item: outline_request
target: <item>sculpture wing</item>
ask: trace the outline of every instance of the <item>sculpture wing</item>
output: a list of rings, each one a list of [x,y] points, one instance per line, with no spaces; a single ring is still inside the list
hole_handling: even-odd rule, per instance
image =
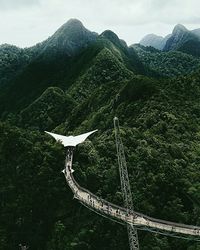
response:
[[[88,136],[97,131],[98,130],[96,130],[86,133],[76,136],[66,136],[60,135],[46,131],[44,131],[56,139],[56,141],[57,141],[61,142],[64,146],[65,147],[70,146],[74,147],[79,144],[85,141]]]

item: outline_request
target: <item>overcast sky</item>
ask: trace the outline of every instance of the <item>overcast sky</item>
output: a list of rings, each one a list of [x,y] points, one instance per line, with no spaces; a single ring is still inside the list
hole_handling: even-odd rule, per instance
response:
[[[42,41],[51,35],[64,23],[71,18],[76,18],[82,21],[86,28],[100,33],[106,29],[111,29],[121,38],[125,40],[129,45],[138,42],[145,34],[154,33],[163,36],[170,33],[175,25],[178,23],[184,24],[189,29],[200,28],[200,0],[0,0],[0,44],[5,43],[13,44],[22,47],[30,46]]]

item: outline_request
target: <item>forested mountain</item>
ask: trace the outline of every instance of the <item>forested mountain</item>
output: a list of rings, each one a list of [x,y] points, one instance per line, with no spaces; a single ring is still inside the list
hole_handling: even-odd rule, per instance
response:
[[[165,77],[173,77],[191,74],[193,72],[194,72],[199,69],[200,65],[200,59],[179,51],[160,52],[160,51],[155,49],[151,47],[145,47],[138,44],[139,45],[133,45],[132,47],[134,48],[143,64],[150,68],[152,70],[157,72],[160,76]]]
[[[90,44],[97,39],[98,34],[94,32],[92,32],[86,29],[80,21],[76,19],[71,19],[63,25],[51,36],[46,40],[41,43],[38,47],[33,46],[31,50],[39,50],[40,53],[45,57],[44,60],[48,59],[47,58],[47,54],[50,53],[50,59],[53,56],[57,57],[56,56],[64,54],[67,56],[72,56],[76,54],[80,49],[85,48]]]
[[[200,37],[200,28],[196,29],[195,29],[191,31],[191,32],[199,37]]]
[[[190,44],[193,47],[195,43],[195,45],[198,49],[199,51],[200,49],[200,39],[199,37],[188,30],[182,25],[178,24],[180,25],[176,25],[170,37],[166,42],[165,47],[162,49],[165,51],[175,50],[179,50],[183,52],[185,52],[189,54],[196,55],[190,51],[190,45],[187,47],[189,48],[185,48],[186,44]],[[199,56],[200,55],[199,53],[195,56]]]
[[[23,68],[28,65],[32,58],[31,53],[25,53],[27,52],[23,49],[18,48],[18,47],[6,44],[2,44],[4,45],[0,45],[0,86],[4,85],[5,84],[15,77],[16,77],[17,74],[22,71]]]
[[[114,33],[108,29],[99,35],[86,29],[80,21],[73,19],[64,24],[56,33],[45,41],[31,48],[21,49],[8,45],[1,45],[0,50],[0,168],[0,250],[11,250],[18,249],[20,244],[28,246],[32,250],[129,250],[126,227],[117,224],[93,213],[74,200],[61,172],[64,166],[65,151],[63,147],[45,134],[44,130],[53,131],[60,134],[71,135],[98,129],[98,133],[76,148],[74,155],[74,176],[80,184],[96,194],[118,205],[122,205],[122,197],[117,162],[113,124],[113,117],[118,115],[121,126],[121,132],[126,154],[135,210],[157,218],[200,226],[199,192],[200,130],[200,71],[199,58],[180,51],[168,51],[162,52],[151,47],[136,45],[130,47]],[[140,250],[200,250],[200,243],[194,241],[178,239],[151,233],[139,231]],[[187,48],[191,49],[193,45],[188,41]]]
[[[153,34],[146,35],[140,42],[141,45],[149,47],[153,47],[162,51],[181,51],[188,54],[198,57],[200,56],[200,29],[190,30],[189,30],[184,26],[180,24],[179,24],[174,27],[172,34],[170,34],[164,37]]]

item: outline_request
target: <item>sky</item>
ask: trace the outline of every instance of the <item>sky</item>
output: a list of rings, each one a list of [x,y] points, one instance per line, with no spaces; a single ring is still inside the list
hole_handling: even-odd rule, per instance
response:
[[[107,29],[114,31],[120,38],[125,40],[130,45],[134,43],[138,43],[145,35],[152,33],[164,36],[172,32],[174,26],[179,23],[183,24],[189,29],[200,28],[200,17],[199,13],[200,5],[200,0],[0,0],[0,44],[7,43],[23,47],[28,47],[33,45],[46,39],[50,36],[63,24],[71,18],[77,18],[83,23],[85,27],[92,31],[100,33]]]

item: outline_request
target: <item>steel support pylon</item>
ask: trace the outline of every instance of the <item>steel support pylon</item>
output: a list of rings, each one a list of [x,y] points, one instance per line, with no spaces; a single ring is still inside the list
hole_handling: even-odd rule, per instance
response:
[[[131,191],[128,174],[127,166],[126,161],[123,144],[121,139],[119,125],[119,121],[117,117],[115,117],[114,120],[115,137],[116,143],[117,152],[119,169],[121,186],[122,194],[123,192],[124,205],[127,210],[127,215],[132,209],[133,211],[133,203]],[[137,232],[136,228],[132,225],[127,225],[127,229],[128,235],[129,240],[130,250],[139,250],[139,245]]]

